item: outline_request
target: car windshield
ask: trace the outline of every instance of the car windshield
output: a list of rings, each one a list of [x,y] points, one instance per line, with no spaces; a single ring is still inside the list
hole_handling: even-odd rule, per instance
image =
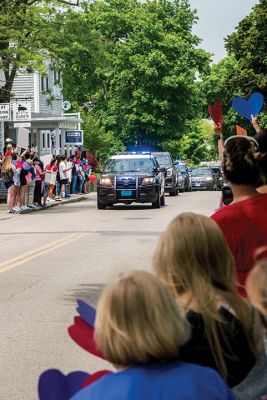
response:
[[[196,168],[192,170],[192,175],[194,176],[198,176],[203,175],[208,176],[212,175],[210,168]]]
[[[148,172],[152,171],[155,166],[153,160],[148,158],[146,159],[128,158],[130,159],[112,159],[108,160],[105,166],[104,173],[108,173],[113,172],[111,173],[130,172]]]
[[[172,161],[169,155],[167,154],[154,154],[154,155],[158,162],[161,167],[170,167],[172,165]]]

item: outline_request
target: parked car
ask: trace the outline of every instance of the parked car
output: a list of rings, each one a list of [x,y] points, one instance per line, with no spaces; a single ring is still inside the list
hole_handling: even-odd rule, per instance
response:
[[[97,184],[97,205],[98,209],[106,209],[107,206],[112,206],[117,203],[131,204],[132,203],[152,203],[152,208],[159,208],[165,205],[165,200],[164,183],[166,170],[159,165],[155,157],[150,154],[140,154],[128,152],[117,153],[109,158],[106,163],[101,176]]]
[[[174,196],[178,195],[179,191],[178,186],[178,172],[177,167],[172,158],[169,152],[152,152],[151,155],[153,155],[157,160],[161,168],[165,168],[167,172],[165,179],[165,192],[170,194],[168,195],[173,196]]]
[[[216,175],[212,169],[211,167],[200,167],[192,169],[191,175],[192,177],[192,190],[202,190],[200,189],[209,190],[217,190],[217,179]]]
[[[191,174],[186,164],[179,161],[176,161],[177,165],[178,175],[178,183],[179,191],[191,191],[192,189]]]

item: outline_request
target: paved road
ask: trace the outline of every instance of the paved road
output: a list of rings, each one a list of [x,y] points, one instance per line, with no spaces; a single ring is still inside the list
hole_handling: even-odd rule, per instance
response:
[[[109,368],[108,364],[89,355],[69,339],[67,330],[75,313],[75,299],[81,298],[95,304],[103,285],[117,276],[120,272],[135,269],[151,269],[151,257],[160,234],[176,214],[189,211],[210,215],[219,203],[219,192],[197,192],[181,194],[177,197],[166,197],[166,206],[158,211],[146,206],[118,206],[110,210],[97,211],[94,194],[88,201],[62,206],[36,213],[16,216],[10,219],[0,221],[0,321],[0,351],[1,357],[0,372],[1,376],[0,399],[21,400],[37,400],[37,383],[40,372],[48,368],[59,368],[66,373],[73,370],[83,370],[92,372],[100,368]]]

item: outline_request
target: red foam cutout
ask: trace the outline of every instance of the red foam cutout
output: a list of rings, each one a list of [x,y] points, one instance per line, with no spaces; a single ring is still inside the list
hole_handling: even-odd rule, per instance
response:
[[[85,350],[91,354],[103,359],[107,359],[105,357],[97,347],[93,336],[94,334],[94,328],[93,328],[86,323],[81,317],[75,315],[74,320],[74,324],[68,328],[68,332],[70,336],[75,342],[77,344]]]
[[[209,104],[208,107],[208,111],[211,118],[214,122],[217,125],[221,125],[223,121],[223,111],[221,102],[218,101],[214,103],[214,105]]]

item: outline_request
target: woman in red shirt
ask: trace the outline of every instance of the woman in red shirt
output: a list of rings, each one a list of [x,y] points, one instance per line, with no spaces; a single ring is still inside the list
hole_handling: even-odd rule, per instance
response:
[[[256,189],[258,183],[261,179],[261,172],[262,156],[258,150],[258,143],[253,137],[232,136],[226,140],[225,145],[223,163],[223,171],[226,179],[231,187],[233,194],[233,202],[226,206],[215,212],[211,217],[220,227],[224,234],[235,259],[239,293],[243,296],[247,296],[244,287],[247,276],[253,265],[253,256],[256,249],[267,244],[267,194],[259,194]]]

